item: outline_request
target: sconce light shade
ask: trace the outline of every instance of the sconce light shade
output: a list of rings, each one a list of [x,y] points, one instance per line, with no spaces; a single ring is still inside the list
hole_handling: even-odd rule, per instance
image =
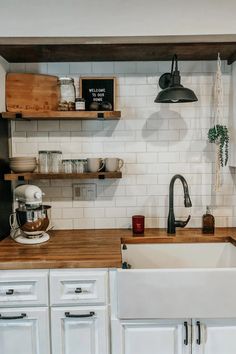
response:
[[[172,61],[171,73],[166,73],[161,76],[159,80],[159,86],[163,89],[158,94],[154,102],[159,103],[175,103],[194,102],[198,100],[195,94],[191,89],[183,87],[181,84],[181,78],[178,69],[177,55],[174,55]],[[175,69],[173,68],[175,63]]]

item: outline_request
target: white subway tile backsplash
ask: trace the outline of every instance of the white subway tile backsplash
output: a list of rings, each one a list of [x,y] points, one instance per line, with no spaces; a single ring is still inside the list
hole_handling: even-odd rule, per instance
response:
[[[69,63],[69,70],[70,74],[74,74],[78,75],[83,74],[87,74],[92,73],[92,63],[88,62],[71,62],[73,63]]]
[[[117,88],[117,96],[121,97],[134,96],[136,95],[136,86],[134,85],[119,85]]]
[[[103,143],[99,143],[100,142],[96,143],[82,143],[82,150],[80,150],[84,153],[103,153]],[[75,148],[74,151],[77,150],[78,152],[78,145],[80,145],[81,144],[77,144],[73,143]]]
[[[125,145],[125,151],[128,152],[145,152],[146,150],[146,143],[144,142],[126,142]]]
[[[117,74],[123,74],[130,73],[135,74],[137,71],[137,64],[138,63],[130,61],[132,62],[114,62],[114,73]]]
[[[136,206],[136,197],[133,197],[127,196],[125,197],[117,197],[116,200],[116,206],[120,207],[120,206],[124,207],[129,206]]]
[[[10,63],[10,64],[9,68],[10,72],[19,73],[24,73],[26,70],[26,64],[24,63]]]
[[[154,96],[156,93],[156,86],[154,85],[150,85],[150,84],[148,85],[137,85],[136,87],[136,91],[135,89],[136,96]]]
[[[147,186],[145,185],[139,185],[135,186],[126,186],[126,195],[135,196],[146,195],[147,190]]]
[[[143,61],[145,62],[140,61],[138,62],[137,63],[137,73],[149,75],[150,74],[157,74],[158,70],[158,62],[156,61]]]
[[[121,218],[126,217],[126,210],[125,208],[117,207],[113,207],[109,208],[106,208],[105,211],[105,217],[109,217],[110,219],[110,217]]]
[[[125,143],[123,142],[116,142],[112,141],[114,142],[105,142],[103,145],[103,151],[105,152],[112,153],[110,152],[115,153],[123,152],[127,151],[125,149]],[[132,152],[132,150],[128,150],[127,152]]]
[[[34,132],[38,130],[38,128],[37,121],[16,121],[15,124],[15,131],[20,132]]]
[[[73,219],[53,219],[53,223],[54,229],[65,229],[63,230],[73,229]]]
[[[59,62],[61,63],[48,63],[48,74],[52,75],[56,75],[61,76],[68,75],[70,72],[70,64],[65,62],[66,63]]]
[[[81,131],[81,127],[82,125],[81,121],[69,120],[62,120],[59,122],[60,126],[60,130],[63,132],[69,131],[70,132],[74,132]]]
[[[95,219],[91,217],[87,218],[83,217],[84,218],[79,218],[73,219],[73,228],[76,229],[94,229],[95,227]]]
[[[13,156],[20,155],[33,155],[31,154],[37,155],[38,151],[38,147],[37,143],[27,142],[15,142],[14,146],[13,147]]]
[[[134,76],[128,75],[125,77],[124,84],[129,85],[136,85],[134,86],[141,84],[139,85],[146,84],[148,79],[146,76],[147,75],[142,75],[136,76],[138,75]]]
[[[160,152],[159,155],[159,162],[162,163],[173,163],[173,162],[175,163],[179,161],[179,156],[180,156],[179,152]]]
[[[62,210],[62,218],[65,219],[72,219],[70,218],[77,219],[83,217],[83,208],[66,208]]]
[[[39,142],[37,143],[48,142],[49,140],[49,134],[50,133],[46,132],[30,131],[26,133],[27,138],[27,142]]]
[[[146,175],[138,175],[137,178],[137,185],[143,184],[145,185],[156,184],[157,184],[157,175],[148,175],[144,174]],[[139,186],[135,187],[137,188]]]
[[[111,74],[114,72],[114,63],[112,62],[93,62],[92,65],[92,72],[98,74],[102,74],[103,76],[108,73]],[[80,72],[80,70],[77,70],[77,72]]]
[[[138,213],[146,215],[146,227],[166,227],[168,204],[169,183],[175,173],[183,174],[188,182],[193,206],[191,210],[192,217],[190,227],[201,227],[201,217],[205,210],[206,205],[211,205],[218,226],[236,226],[235,173],[224,168],[222,176],[224,182],[220,193],[214,193],[214,166],[215,150],[213,145],[207,142],[207,132],[212,123],[212,90],[216,62],[179,62],[183,85],[193,89],[199,97],[199,102],[184,104],[155,104],[154,100],[159,90],[158,81],[161,74],[170,71],[171,61],[166,62],[95,62],[10,64],[10,72],[32,72],[74,77],[78,92],[80,76],[117,76],[117,92],[116,109],[122,110],[122,118],[118,121],[75,121],[71,120],[57,121],[32,121],[12,122],[12,154],[16,156],[28,155],[37,156],[39,150],[62,150],[64,158],[109,157],[116,157],[124,159],[123,178],[118,180],[93,181],[97,186],[97,198],[93,201],[74,201],[72,195],[72,184],[79,182],[70,180],[34,181],[46,194],[44,200],[52,206],[52,219],[55,228],[63,229],[78,228],[84,229],[99,228],[131,228],[131,215]],[[223,61],[224,101],[224,124],[227,124],[229,115],[230,71]],[[183,191],[180,182],[175,183],[175,209],[179,217],[185,217],[188,211],[183,205]],[[89,179],[83,183],[92,183]]]
[[[48,72],[48,67],[47,63],[26,63],[25,66],[25,71],[28,73],[47,74]]]
[[[104,217],[105,212],[104,209],[105,208],[100,208],[96,207],[98,208],[84,208],[84,215],[85,219],[87,216],[87,218],[92,217],[97,218]]]
[[[44,120],[40,121],[39,119],[38,124],[38,131],[53,132],[61,130],[59,128],[59,121],[49,121],[51,120],[47,121]]]
[[[116,228],[115,218],[109,218],[106,217],[102,218],[95,218],[95,228],[98,229],[111,229]]]

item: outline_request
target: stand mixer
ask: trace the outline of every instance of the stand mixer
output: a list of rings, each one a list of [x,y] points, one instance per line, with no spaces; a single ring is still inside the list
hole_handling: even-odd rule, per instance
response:
[[[48,241],[50,237],[46,231],[50,229],[49,224],[50,224],[49,215],[51,207],[46,205],[42,205],[42,197],[44,194],[39,187],[32,185],[21,185],[15,188],[15,199],[18,204],[18,206],[15,211],[15,213],[11,214],[9,219],[11,230],[11,236],[16,242],[24,244],[35,244],[42,243]]]

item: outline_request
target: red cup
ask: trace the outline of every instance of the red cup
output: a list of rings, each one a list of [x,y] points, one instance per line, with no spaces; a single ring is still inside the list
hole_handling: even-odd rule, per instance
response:
[[[136,234],[143,234],[144,232],[145,216],[141,215],[135,215],[133,216],[132,217],[132,223],[133,233]]]

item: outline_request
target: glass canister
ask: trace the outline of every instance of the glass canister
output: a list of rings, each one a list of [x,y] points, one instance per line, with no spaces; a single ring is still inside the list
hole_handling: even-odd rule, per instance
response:
[[[71,102],[75,103],[75,91],[74,80],[73,78],[65,77],[60,77],[58,80],[58,82],[60,86],[60,101],[61,103],[65,102],[69,104]]]
[[[86,160],[80,159],[76,160],[75,161],[75,173],[83,173],[85,172],[86,164]]]
[[[63,172],[66,173],[73,173],[73,165],[72,160],[68,159],[64,160],[62,160]]]
[[[53,173],[59,173],[61,172],[62,158],[62,152],[60,151],[50,151],[50,172]]]
[[[50,162],[49,161],[49,151],[44,151],[42,150],[38,152],[39,158],[39,172],[42,173],[49,173]]]
[[[75,99],[75,110],[78,111],[84,111],[85,109],[85,99],[81,97],[79,97]]]

